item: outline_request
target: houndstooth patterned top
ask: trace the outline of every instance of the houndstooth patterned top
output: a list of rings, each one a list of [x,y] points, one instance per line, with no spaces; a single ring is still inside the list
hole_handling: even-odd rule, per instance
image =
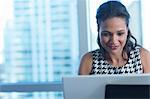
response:
[[[126,64],[124,66],[118,67],[114,67],[109,63],[104,58],[102,55],[102,52],[101,54],[100,49],[95,50],[91,52],[93,57],[93,61],[92,68],[90,75],[97,74],[138,74],[143,73],[143,70],[141,62],[140,53],[140,49],[139,47],[135,47],[135,49],[130,51],[130,55],[128,60]]]

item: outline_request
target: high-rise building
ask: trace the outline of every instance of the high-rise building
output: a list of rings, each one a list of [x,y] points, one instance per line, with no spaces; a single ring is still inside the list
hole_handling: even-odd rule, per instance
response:
[[[5,82],[38,82],[57,81],[61,81],[61,77],[65,75],[72,75],[76,74],[76,71],[78,67],[79,55],[78,46],[78,42],[77,9],[76,0],[13,0],[14,16],[14,20],[8,23],[5,29],[5,49],[4,47],[5,53],[5,67],[7,78],[6,76]],[[30,93],[22,94],[13,94],[5,99],[59,99],[62,97],[61,93],[53,94],[44,92],[46,93],[36,93],[28,94]]]

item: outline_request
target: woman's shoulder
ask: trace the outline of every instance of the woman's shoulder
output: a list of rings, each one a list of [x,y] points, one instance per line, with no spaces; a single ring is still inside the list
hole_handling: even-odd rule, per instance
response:
[[[99,56],[100,57],[102,53],[101,53],[100,49],[97,49],[90,51],[86,53],[82,56],[82,59],[85,59],[88,60],[86,59],[91,60],[95,57]]]
[[[142,63],[144,70],[145,73],[150,73],[150,60],[149,62],[150,57],[150,53],[147,49],[143,48],[140,48],[140,54]]]
[[[80,65],[78,73],[80,75],[88,75],[89,74],[91,70],[92,60],[92,54],[89,52],[88,52],[84,54],[81,59],[80,64]]]
[[[92,51],[90,52],[85,53],[82,57],[82,59],[91,59],[92,57]]]
[[[141,47],[140,49],[140,53],[143,57],[148,56],[150,57],[150,52],[146,49]]]
[[[99,50],[92,50],[92,51],[85,53],[82,57],[80,62],[79,75],[89,74],[90,73],[93,61],[93,53],[95,53]]]

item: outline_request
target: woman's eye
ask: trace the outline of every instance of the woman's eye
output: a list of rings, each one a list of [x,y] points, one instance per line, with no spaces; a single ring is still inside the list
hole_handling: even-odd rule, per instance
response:
[[[103,36],[107,37],[110,36],[110,33],[104,32],[106,33],[102,33],[102,37]]]
[[[125,33],[120,32],[116,34],[119,36],[121,36]]]

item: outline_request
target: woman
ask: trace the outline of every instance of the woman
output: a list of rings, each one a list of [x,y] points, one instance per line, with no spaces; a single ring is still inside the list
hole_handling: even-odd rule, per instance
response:
[[[130,74],[134,73],[135,74],[146,73],[150,73],[150,52],[147,50],[138,45],[136,40],[132,35],[129,28],[129,20],[130,16],[125,6],[118,1],[110,1],[103,3],[97,10],[96,18],[97,20],[98,32],[98,36],[97,40],[99,47],[99,49],[89,52],[84,55],[81,60],[79,71],[79,75],[106,74]]]

